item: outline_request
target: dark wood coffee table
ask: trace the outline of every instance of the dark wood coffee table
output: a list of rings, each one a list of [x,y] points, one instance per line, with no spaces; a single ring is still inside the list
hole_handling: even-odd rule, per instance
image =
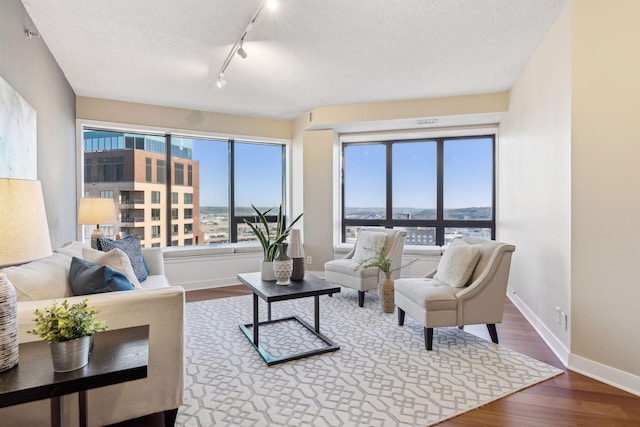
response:
[[[254,347],[269,366],[275,364],[339,350],[340,347],[327,337],[320,333],[319,295],[329,295],[340,292],[339,286],[318,278],[308,275],[301,281],[292,281],[288,286],[278,285],[274,282],[262,281],[260,272],[239,274],[237,278],[253,292],[253,322],[239,325],[242,331]],[[313,350],[276,357],[271,356],[259,343],[259,326],[282,322],[295,320],[327,345]],[[314,297],[314,328],[298,316],[294,316],[271,320],[271,302],[282,301],[307,297]],[[268,321],[259,322],[259,305],[258,298],[261,298],[268,303]],[[253,331],[248,331],[250,326]]]
[[[19,364],[10,370],[0,373],[0,408],[43,399],[51,399],[51,426],[62,426],[62,402],[59,396],[79,392],[79,404],[80,426],[86,426],[88,417],[86,390],[126,382],[147,377],[149,325],[106,331],[95,334],[93,348],[87,365],[77,370],[63,373],[54,372],[48,342],[42,341],[19,344]]]

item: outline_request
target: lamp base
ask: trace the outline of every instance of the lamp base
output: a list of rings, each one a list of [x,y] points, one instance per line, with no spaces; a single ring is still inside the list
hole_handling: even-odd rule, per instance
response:
[[[103,232],[98,228],[96,229],[94,229],[91,235],[91,247],[94,249],[98,249],[97,246],[97,239],[104,236]]]

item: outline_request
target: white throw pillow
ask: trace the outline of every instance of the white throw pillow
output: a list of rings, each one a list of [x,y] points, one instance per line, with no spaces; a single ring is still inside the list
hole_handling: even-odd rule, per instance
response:
[[[358,236],[353,259],[356,261],[361,262],[375,257],[377,252],[384,246],[387,238],[387,233],[383,232],[361,231]]]
[[[135,274],[129,258],[125,252],[117,248],[112,249],[108,252],[104,252],[86,247],[82,251],[84,259],[96,264],[108,266],[124,274],[131,282],[136,289],[143,289]]]
[[[471,276],[480,258],[480,245],[471,245],[459,239],[454,239],[444,253],[438,265],[437,272],[434,276],[435,279],[448,284],[453,287],[464,287]]]

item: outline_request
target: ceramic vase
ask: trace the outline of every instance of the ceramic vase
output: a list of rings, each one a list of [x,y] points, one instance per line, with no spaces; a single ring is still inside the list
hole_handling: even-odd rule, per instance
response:
[[[394,282],[391,276],[391,273],[384,273],[384,277],[378,286],[378,292],[380,303],[384,312],[389,313],[393,313],[395,308],[394,293]]]
[[[300,230],[296,229],[292,229],[290,234],[289,255],[293,262],[293,270],[291,276],[291,281],[298,281],[303,280],[305,272],[304,267],[304,251],[301,239]]]
[[[17,326],[17,308],[16,293],[14,287],[9,281],[6,273],[0,273],[0,372],[8,370],[17,365],[18,361],[18,352],[19,348]]]
[[[288,256],[287,251],[288,243],[278,243],[278,257],[274,260],[273,265],[273,270],[275,274],[276,278],[276,285],[288,285],[290,282],[290,278],[292,273],[293,267],[293,263],[292,259]]]
[[[276,281],[276,277],[274,272],[273,263],[273,262],[262,261],[261,264],[261,279],[264,281]]]
[[[55,372],[69,372],[83,367],[88,364],[89,353],[91,348],[91,336],[85,336],[77,339],[67,341],[50,343],[50,347],[53,364],[53,368]]]

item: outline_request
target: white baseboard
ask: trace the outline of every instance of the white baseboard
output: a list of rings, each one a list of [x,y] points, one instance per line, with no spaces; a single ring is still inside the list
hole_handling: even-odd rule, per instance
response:
[[[513,289],[509,288],[507,291],[507,296],[532,326],[553,352],[560,360],[564,366],[568,366],[569,362],[570,352],[564,345],[529,308],[518,296]]]
[[[568,369],[615,387],[638,396],[640,396],[640,377],[629,373],[594,361],[571,353]]]
[[[571,353],[540,320],[518,296],[510,287],[507,292],[508,297],[524,316],[554,353],[568,369],[604,383],[636,395],[640,396],[640,377]]]

